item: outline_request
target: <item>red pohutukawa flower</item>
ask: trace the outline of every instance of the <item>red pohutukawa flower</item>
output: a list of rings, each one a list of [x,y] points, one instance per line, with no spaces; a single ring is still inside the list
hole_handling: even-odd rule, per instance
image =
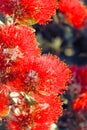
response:
[[[35,57],[39,55],[40,55],[39,49],[38,48],[38,44],[35,37],[34,31],[31,27],[23,26],[16,26],[13,25],[9,26],[5,26],[1,28],[0,29],[0,44],[2,44],[3,43],[5,47],[6,48],[6,47],[12,50],[6,50],[5,48],[5,52],[3,53],[9,53],[7,52],[14,54],[11,58],[13,58],[14,61],[17,57],[18,57],[22,59],[23,56],[23,58],[27,57],[27,59],[25,60],[27,60],[32,57],[34,56]]]
[[[5,26],[1,28],[0,29],[0,45],[2,49],[0,50],[3,52],[1,52],[4,58],[2,59],[6,60],[4,61],[8,63],[11,62],[16,62],[14,63],[18,62],[19,65],[21,61],[22,63],[22,58],[24,63],[24,61],[28,62],[29,59],[36,57],[40,55],[40,50],[38,48],[38,43],[36,41],[35,35],[31,27],[21,26],[17,27],[13,25],[10,26]],[[18,69],[22,69],[22,65],[21,63],[21,68]]]
[[[68,1],[64,0],[59,0],[58,5],[59,10],[65,14],[69,22],[73,24],[74,26],[78,27],[82,25],[84,21],[87,16],[87,12],[86,8],[82,3],[81,1],[77,0],[66,0]]]
[[[46,96],[48,95],[40,95],[34,94],[34,98],[36,102],[35,108],[32,112],[32,116],[33,120],[37,123],[35,124],[39,124],[39,125],[44,123],[45,125],[46,122],[50,122],[50,124],[54,122],[56,122],[56,121],[60,116],[62,113],[62,106],[61,108],[62,104],[60,98],[54,95]]]
[[[32,84],[34,90],[41,92],[45,92],[49,94],[50,93],[58,94],[63,93],[63,91],[67,89],[66,84],[70,76],[70,72],[66,65],[55,56],[53,56],[49,54],[50,55],[44,55],[39,58],[38,58],[33,61],[28,65],[26,65],[28,66],[24,68],[27,69],[28,75],[27,77],[33,79],[34,83],[33,86]],[[26,83],[28,82],[26,79]]]
[[[33,60],[33,59],[28,61],[30,62],[26,64],[25,63],[23,68],[22,66],[22,71],[19,71],[19,69],[15,69],[14,64],[11,69],[14,75],[14,79],[12,79],[7,82],[8,88],[9,88],[14,91],[23,91],[27,92],[34,91],[36,93],[38,92],[46,95],[52,94],[56,95],[58,94],[62,94],[64,90],[66,90],[67,89],[66,84],[70,77],[70,72],[66,65],[55,56],[53,56],[49,54],[50,55],[44,55]],[[18,66],[21,67],[21,66],[22,65]],[[17,78],[16,76],[17,73]],[[62,78],[61,76],[62,73]]]
[[[34,1],[30,0],[29,1],[27,0],[20,0],[20,2],[22,6],[22,7],[25,11],[27,15],[28,13],[27,17],[28,15],[29,17],[34,19],[34,20],[40,24],[43,24],[49,21],[51,17],[51,16],[55,15],[55,13],[57,5],[57,1],[55,0],[49,0],[51,1],[47,0],[32,0]]]
[[[35,123],[34,127],[31,129],[34,130],[40,129],[41,126],[41,130],[45,130],[45,129],[49,130],[52,123],[55,122],[56,122],[57,119],[61,116],[62,112],[62,106],[61,108],[62,102],[61,104],[60,98],[53,95],[48,96],[44,96],[34,95],[36,100],[36,103],[35,110],[33,110],[32,115],[33,120]]]
[[[74,100],[73,105],[73,109],[76,111],[80,111],[78,110],[82,111],[87,112],[87,92],[83,92],[85,93],[82,93]]]

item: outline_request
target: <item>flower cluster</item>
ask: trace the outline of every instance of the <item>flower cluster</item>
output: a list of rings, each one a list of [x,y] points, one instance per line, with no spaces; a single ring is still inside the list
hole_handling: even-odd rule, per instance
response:
[[[67,88],[66,86],[71,74],[71,73],[66,64],[58,59],[57,57],[50,54],[46,55],[41,55],[41,51],[38,47],[38,43],[35,36],[35,30],[31,27],[26,26],[20,24],[28,24],[28,25],[36,23],[41,24],[45,24],[50,21],[51,21],[51,17],[55,15],[57,9],[65,14],[70,23],[77,27],[81,26],[87,16],[86,8],[80,1],[76,0],[58,0],[60,1],[54,0],[15,0],[0,0],[0,13],[4,13],[7,18],[8,14],[12,19],[13,25],[4,25],[0,27],[0,119],[3,119],[5,116],[6,126],[8,130],[50,130],[52,123],[56,122],[59,117],[61,116],[62,112],[62,103],[60,97],[64,92]],[[87,91],[87,83],[86,79],[87,71],[86,72],[87,67],[83,68],[83,67],[79,68],[75,66],[71,68],[74,72],[74,79],[76,79],[71,82],[77,83],[81,88],[79,91],[80,95],[74,100],[73,107],[76,110],[82,110],[87,111],[87,105],[86,107],[87,99]]]
[[[29,21],[33,21],[40,24],[44,24],[48,22],[48,20],[49,22],[51,18],[54,14],[55,16],[57,5],[57,1],[55,0],[50,0],[52,1],[46,0],[32,0],[34,1],[30,0],[29,1],[27,0],[13,0],[15,1],[11,0],[4,0],[0,1],[1,6],[0,8],[0,12],[1,12],[11,15],[15,15],[13,16],[15,20],[16,18],[21,20],[22,23],[24,21],[22,20],[28,21],[29,24]]]
[[[58,7],[60,11],[64,13],[69,22],[73,24],[74,26],[78,27],[82,25],[84,21],[87,17],[87,12],[86,8],[82,3],[81,1],[75,0],[66,0],[68,1],[64,0],[60,0],[58,3]]]
[[[20,24],[28,24],[28,25],[36,23],[41,24],[45,24],[51,20],[51,17],[55,15],[57,9],[64,13],[68,19],[72,24],[76,26],[80,26],[83,22],[87,16],[86,8],[80,1],[76,0],[67,0],[69,1],[63,0],[58,1],[56,0],[17,0],[0,0],[0,13],[4,13],[7,17],[9,15],[12,19],[13,25],[4,25],[0,27],[0,119],[3,119],[5,116],[6,126],[8,130],[50,130],[52,123],[56,122],[59,117],[61,116],[62,112],[62,103],[60,97],[64,92],[67,88],[66,86],[71,74],[71,72],[68,68],[66,64],[58,59],[57,57],[50,54],[46,55],[41,55],[41,51],[38,47],[38,43],[35,36],[35,30],[31,27],[26,26]],[[87,76],[86,75],[86,71],[84,68],[78,69],[74,66],[76,74],[76,80],[82,86],[86,89],[87,82],[85,78],[82,82],[83,75]],[[74,103],[74,109],[80,109],[82,104],[86,108],[85,104],[87,101],[86,99],[84,104],[82,101],[87,98],[86,93],[82,91],[81,95]],[[81,98],[80,102],[78,100]],[[78,72],[79,76],[77,76]]]
[[[85,6],[78,0],[58,0],[60,1],[54,0],[32,0],[34,1],[30,0],[0,0],[0,12],[3,13],[10,15],[10,16],[14,18],[13,19],[15,22],[17,19],[17,23],[19,20],[19,23],[32,24],[36,23],[41,24],[45,24],[51,20],[51,17],[55,15],[56,11],[56,9],[57,9],[65,14],[65,15],[70,23],[74,25],[76,27],[80,27],[84,22],[87,17],[87,11]]]
[[[62,94],[65,89],[66,91],[66,84],[68,81],[70,77],[70,71],[66,65],[55,56],[50,55],[52,54],[44,55],[40,55],[41,52],[39,48],[38,49],[38,44],[35,37],[34,31],[31,27],[27,27],[22,25],[21,26],[9,25],[5,25],[1,27],[0,28],[0,58],[1,62],[0,63],[0,102],[2,102],[0,106],[0,117],[2,118],[6,117],[6,125],[9,130],[28,130],[26,129],[35,130],[39,129],[44,130],[49,130],[52,123],[57,121],[57,118],[61,116],[62,110],[62,103],[58,94]]]

